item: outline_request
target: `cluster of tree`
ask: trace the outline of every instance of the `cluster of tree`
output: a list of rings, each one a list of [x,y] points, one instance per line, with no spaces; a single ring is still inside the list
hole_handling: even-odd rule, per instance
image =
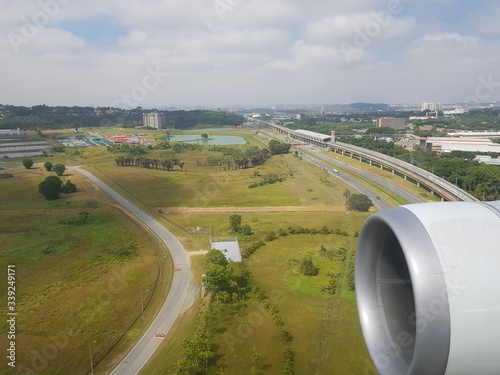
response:
[[[317,276],[319,272],[319,268],[314,265],[312,257],[305,257],[300,260],[299,269],[299,270],[303,275],[310,276]]]
[[[204,329],[197,329],[191,339],[185,339],[182,341],[183,355],[176,363],[175,375],[188,375],[207,374],[209,362],[216,356],[213,347],[213,345]]]
[[[241,215],[234,214],[229,217],[230,228],[232,232],[236,233],[240,233],[244,235],[251,235],[253,234],[251,226],[246,224],[242,226],[242,219]]]
[[[321,245],[319,253],[320,253],[320,255],[332,261],[345,261],[346,257],[347,249],[345,248],[341,248],[337,250],[328,250],[322,245]]]
[[[270,151],[272,155],[285,154],[287,154],[291,148],[291,144],[274,140],[270,140],[268,146]]]
[[[102,218],[90,212],[79,212],[78,215],[61,220],[59,223],[64,225],[85,226],[83,225],[99,224],[103,222]]]
[[[10,173],[5,172],[1,172],[3,173],[0,173],[0,179],[3,179],[12,178],[14,175]]]
[[[14,128],[29,129],[59,129],[72,127],[77,129],[81,127],[97,127],[119,125],[129,127],[142,125],[143,114],[151,111],[144,110],[140,107],[131,110],[108,107],[66,107],[62,106],[52,107],[44,105],[39,105],[31,107],[5,105],[2,112],[3,117],[0,121],[0,129]],[[244,117],[233,113],[196,110],[198,111],[158,111],[165,114],[167,127],[181,129],[191,128],[202,125],[240,126],[246,121]]]
[[[166,159],[165,160],[144,158],[140,157],[125,157],[121,156],[114,160],[117,166],[131,166],[140,167],[148,169],[161,169],[169,171],[173,170],[175,166],[179,166],[180,170],[182,171],[185,165],[185,163],[176,158]]]
[[[363,194],[351,194],[347,200],[347,201],[346,205],[348,209],[353,211],[368,212],[373,205],[373,203],[369,197]]]
[[[242,151],[237,149],[225,147],[215,147],[210,150],[213,151],[218,151],[222,152],[224,156],[220,157],[211,156],[206,159],[206,164],[210,166],[215,166],[224,167],[228,170],[235,169],[241,169],[261,165],[272,155],[268,148],[260,149],[256,146],[254,146]]]
[[[73,193],[77,191],[76,185],[69,180],[64,183],[58,176],[48,176],[45,180],[40,183],[38,187],[39,193],[43,195],[47,200],[53,200],[58,199],[61,194],[68,194]]]
[[[280,182],[282,182],[284,178],[277,174],[273,173],[270,173],[265,175],[261,176],[260,175],[261,179],[259,182],[254,182],[247,187],[251,188],[255,188],[261,186],[263,186]]]

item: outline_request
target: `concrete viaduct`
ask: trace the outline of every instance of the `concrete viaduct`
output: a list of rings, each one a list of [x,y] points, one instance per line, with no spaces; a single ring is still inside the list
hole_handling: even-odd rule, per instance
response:
[[[406,180],[412,181],[418,185],[427,188],[431,193],[440,197],[444,201],[479,201],[478,199],[451,183],[431,173],[413,165],[390,156],[349,144],[333,141],[324,141],[324,137],[319,137],[315,139],[309,135],[305,136],[304,134],[274,123],[252,119],[254,124],[274,130],[291,138],[320,147],[327,150],[354,158],[368,163],[390,171],[394,174],[400,175]]]

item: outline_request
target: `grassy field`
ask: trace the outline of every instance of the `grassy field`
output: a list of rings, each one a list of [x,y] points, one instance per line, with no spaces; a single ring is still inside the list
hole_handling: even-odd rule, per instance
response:
[[[274,156],[263,165],[253,168],[232,170],[206,165],[207,157],[223,155],[209,146],[197,151],[174,154],[169,150],[148,150],[146,157],[163,159],[175,156],[186,164],[183,170],[166,171],[131,167],[117,167],[113,160],[124,153],[109,153],[104,146],[80,149],[71,149],[55,154],[51,161],[84,166],[164,223],[179,239],[188,251],[209,250],[209,234],[195,235],[190,229],[198,227],[208,228],[213,236],[231,236],[227,208],[238,207],[256,208],[279,207],[313,208],[319,212],[302,212],[298,209],[288,212],[250,212],[241,214],[243,223],[251,226],[253,235],[238,237],[243,250],[262,239],[266,244],[244,261],[256,285],[269,297],[283,319],[284,327],[278,328],[258,297],[251,292],[241,308],[222,312],[211,340],[216,351],[216,358],[209,368],[209,374],[249,374],[253,351],[260,353],[259,370],[266,374],[282,374],[284,344],[280,339],[281,330],[287,330],[293,338],[288,345],[295,354],[295,374],[374,374],[360,331],[354,294],[348,283],[350,266],[354,258],[356,235],[369,214],[345,211],[343,192],[348,186],[324,171],[293,155]],[[8,234],[11,244],[4,261],[19,251],[17,262],[34,274],[31,295],[43,291],[49,298],[26,300],[31,311],[41,313],[42,319],[29,314],[31,321],[44,329],[60,323],[69,312],[64,309],[47,319],[52,301],[60,305],[65,297],[74,301],[67,306],[73,310],[79,302],[75,297],[74,288],[79,288],[78,296],[86,299],[113,278],[110,269],[123,270],[129,276],[126,280],[130,293],[123,292],[123,302],[108,301],[95,315],[102,317],[112,311],[112,316],[137,316],[137,306],[130,305],[130,297],[150,287],[155,275],[154,241],[147,246],[147,235],[112,206],[112,202],[80,176],[70,176],[83,192],[55,202],[45,202],[36,191],[36,186],[48,173],[38,169],[27,171],[18,168],[15,180],[0,181],[1,209],[14,218],[1,229],[8,232],[19,227],[21,233],[28,233],[24,247],[22,235]],[[192,309],[183,314],[142,374],[171,374],[182,352],[181,339],[190,337],[200,323],[200,316],[207,307],[207,300],[197,299]],[[95,340],[96,358],[104,353],[102,341],[110,342],[124,332],[114,325],[91,327],[79,329],[78,345],[71,346],[76,362],[84,366],[90,340]],[[77,215],[82,206],[79,194],[101,203],[95,214],[104,219],[90,228],[77,228],[73,237],[65,236],[59,220]],[[272,241],[265,240],[271,231],[286,230],[290,225],[319,229],[324,226],[343,231],[346,235],[300,234],[282,236]],[[131,330],[98,369],[105,374],[111,368],[110,360],[118,358],[139,336],[143,323]],[[390,173],[359,163],[358,167],[369,170],[408,188],[423,197],[431,199],[426,193]],[[320,271],[317,276],[305,276],[298,272],[298,261],[309,256]],[[114,254],[120,243],[135,244],[139,255],[121,259]],[[270,173],[282,176],[283,182],[250,189],[248,186]],[[210,213],[160,213],[161,208],[187,208],[208,207],[214,210]],[[320,254],[321,245],[329,250],[346,249],[346,260],[329,260]],[[249,144],[235,147],[241,149],[263,144],[244,129],[224,133],[244,136]],[[192,258],[193,282],[200,284],[202,270],[197,256]],[[329,284],[332,274],[338,274],[337,292],[333,296],[322,289]],[[135,129],[101,129],[101,134],[136,133]],[[28,338],[39,346],[45,331]],[[106,242],[107,233],[116,233],[118,240]],[[150,141],[165,133],[148,131]],[[30,221],[17,225],[19,216],[29,217]],[[41,276],[43,269],[51,273],[47,280]],[[346,157],[345,163],[358,163]],[[43,263],[46,258],[59,261]],[[45,246],[51,252],[43,254]],[[35,249],[42,249],[42,257]]]
[[[141,312],[139,296],[144,289],[156,290],[160,270],[157,255],[159,247],[153,238],[118,209],[111,205],[108,197],[98,191],[81,176],[69,176],[80,191],[51,202],[45,200],[37,191],[38,183],[49,174],[39,169],[27,170],[20,166],[14,166],[10,172],[16,177],[0,181],[0,229],[2,245],[0,253],[0,267],[2,276],[6,274],[7,265],[16,265],[16,307],[18,312],[16,328],[16,353],[18,370],[26,369],[27,373],[48,374],[84,374],[90,369],[89,358],[89,343],[96,341],[92,346],[94,363],[105,368],[106,361],[101,361],[110,350],[121,340],[118,350],[129,348],[131,341],[125,335],[134,325]],[[147,321],[151,319],[158,303],[154,293],[147,293],[145,297]],[[86,225],[63,224],[65,220],[77,218],[82,211],[88,213],[94,222]],[[2,312],[6,305],[6,295],[3,291],[1,297]],[[0,330],[6,332],[7,320],[1,320]],[[0,373],[7,373],[5,360],[1,365]],[[2,341],[5,345],[6,335],[2,335]],[[130,304],[131,296],[137,303]],[[140,322],[139,329],[146,324]],[[166,279],[160,286],[165,287]]]

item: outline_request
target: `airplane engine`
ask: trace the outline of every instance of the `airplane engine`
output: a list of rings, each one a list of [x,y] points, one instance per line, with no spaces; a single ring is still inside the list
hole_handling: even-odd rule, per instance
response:
[[[380,375],[500,375],[500,202],[479,203],[465,202],[443,202],[406,205],[385,210],[372,215],[363,226],[358,241],[355,265],[355,282],[360,323],[370,355]]]

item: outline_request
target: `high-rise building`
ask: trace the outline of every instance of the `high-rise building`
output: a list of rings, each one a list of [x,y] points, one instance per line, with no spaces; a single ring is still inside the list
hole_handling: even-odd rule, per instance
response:
[[[382,118],[377,119],[376,126],[378,128],[385,127],[400,130],[404,130],[406,125],[406,121],[405,118],[386,117],[382,117]]]
[[[421,106],[421,110],[422,112],[427,111],[435,112],[438,111],[442,111],[443,109],[443,105],[440,103],[423,103]]]
[[[143,116],[143,126],[158,129],[160,130],[164,128],[165,122],[165,115],[160,113],[154,112],[150,112],[152,113],[144,113]]]

